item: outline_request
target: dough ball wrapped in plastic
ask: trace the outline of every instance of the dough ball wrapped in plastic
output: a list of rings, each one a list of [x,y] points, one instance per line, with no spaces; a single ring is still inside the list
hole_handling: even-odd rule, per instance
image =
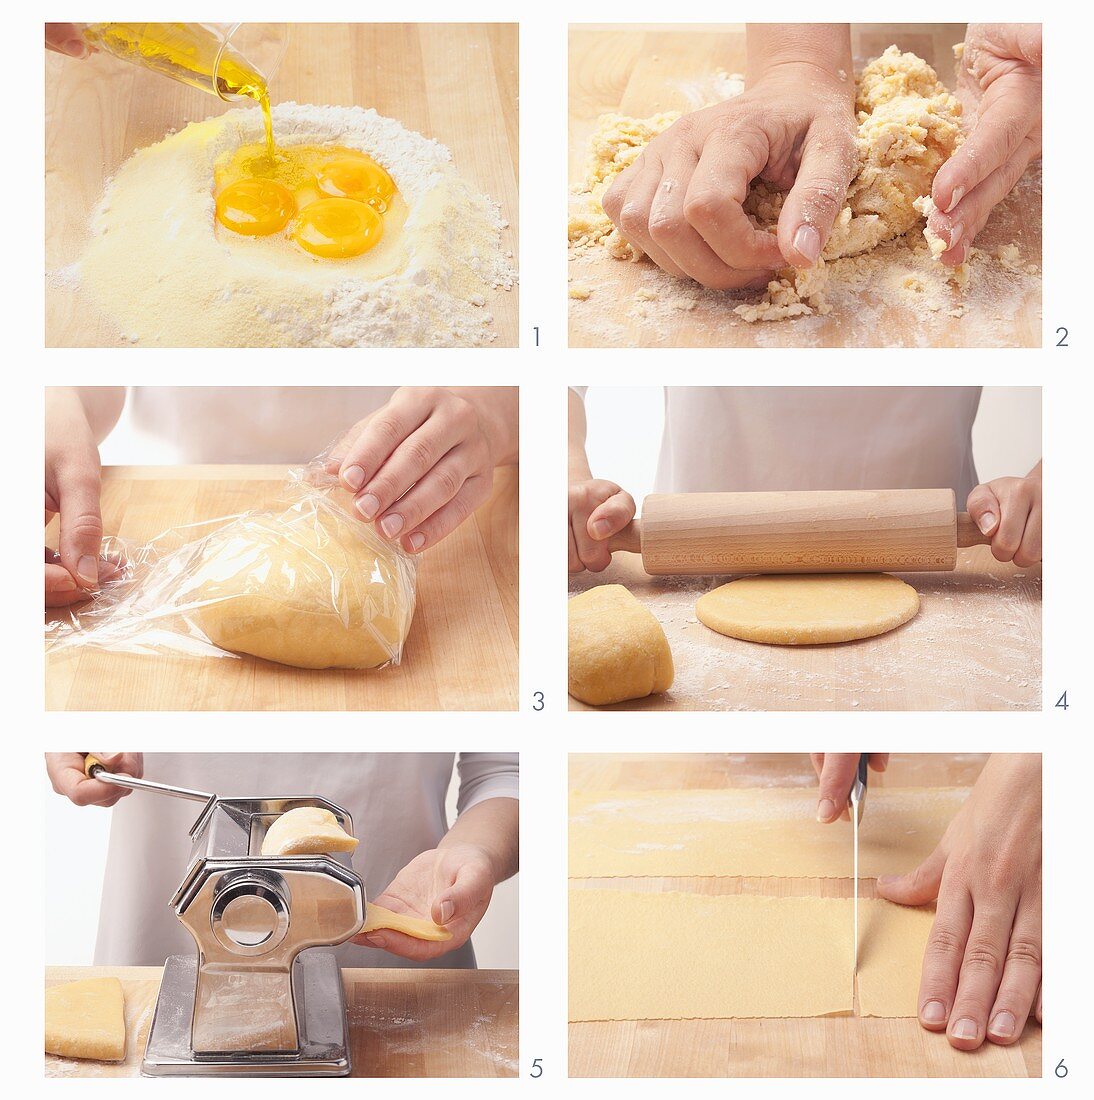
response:
[[[54,647],[89,646],[121,652],[180,652],[204,656],[246,654],[294,667],[368,669],[399,663],[415,609],[416,559],[385,540],[353,511],[351,498],[323,468],[321,459],[291,474],[281,507],[213,520],[166,532],[147,545],[119,550],[112,539],[111,554],[125,561],[120,578],[104,585],[86,606],[74,609],[67,621],[47,626],[47,641]]]

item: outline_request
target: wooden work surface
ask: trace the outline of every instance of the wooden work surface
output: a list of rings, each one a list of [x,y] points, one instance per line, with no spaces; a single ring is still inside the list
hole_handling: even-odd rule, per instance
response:
[[[503,235],[504,247],[517,255],[518,62],[516,24],[348,24],[292,24],[287,50],[270,88],[273,103],[292,101],[304,104],[370,107],[447,146],[461,175],[499,203],[511,227]],[[49,52],[45,64],[46,270],[54,272],[78,258],[92,212],[107,180],[134,151],[159,142],[169,132],[234,107],[206,93],[105,55],[78,62]],[[91,315],[69,288],[46,288],[46,346],[122,346],[106,323]],[[489,301],[499,347],[517,347],[518,291],[498,291]]]
[[[492,498],[448,538],[422,555],[417,582],[417,608],[400,666],[377,670],[301,670],[253,658],[123,654],[89,648],[46,655],[46,708],[52,710],[509,710],[517,707],[518,583],[518,481],[515,467],[498,468]],[[139,545],[170,528],[271,505],[278,499],[285,476],[284,466],[181,467],[107,467],[104,471],[102,506],[105,531]],[[45,535],[48,544],[56,545],[56,519]]]
[[[883,635],[846,643],[809,646],[766,645],[725,637],[699,623],[694,610],[698,597],[731,578],[725,577],[652,577],[644,572],[639,555],[618,553],[602,574],[584,573],[570,579],[571,594],[602,584],[623,583],[663,626],[673,655],[676,675],[671,691],[607,708],[593,708],[570,698],[570,709],[731,710],[1029,710],[1041,708],[1041,566],[1024,569],[995,561],[988,546],[959,550],[956,571],[899,574],[921,594],[921,610],[910,622]]]
[[[571,255],[570,279],[591,289],[588,301],[570,301],[569,344],[574,347],[648,346],[671,347],[718,347],[1041,346],[1041,276],[1018,274],[994,264],[974,268],[973,279],[964,299],[942,286],[934,298],[944,305],[937,313],[906,304],[900,291],[832,290],[833,313],[782,322],[744,323],[731,311],[740,301],[758,298],[702,292],[694,309],[681,308],[681,284],[646,260],[636,264],[612,260],[600,246]],[[745,35],[741,26],[582,26],[571,28],[569,42],[569,180],[575,185],[584,179],[590,138],[602,113],[617,113],[644,118],[665,111],[691,112],[726,97],[724,74],[745,73]],[[852,46],[856,70],[894,44],[929,61],[949,88],[956,86],[952,46],[964,38],[964,25],[880,24],[853,27]],[[1041,200],[1039,167],[1031,167],[1017,189],[999,206],[975,244],[988,252],[1016,242],[1023,265],[1041,263]],[[961,320],[947,315],[961,301],[969,308]],[[907,249],[900,245],[890,249],[893,265]]]
[[[518,976],[515,970],[342,969],[349,1025],[353,1077],[516,1077],[518,1054]],[[124,1063],[108,1063],[45,1055],[45,1075],[52,1078],[138,1078],[162,970],[157,967],[46,967],[46,986],[88,978],[117,977],[123,984],[127,1030],[127,1055]]]
[[[928,1032],[914,1019],[835,1017],[810,1019],[664,1020],[571,1023],[569,1027],[569,1070],[571,1076],[698,1077],[1028,1077],[1041,1075],[1041,1028],[1031,1023],[1020,1042],[1007,1048],[988,1043],[972,1054],[952,1049],[943,1035]],[[807,754],[661,754],[570,755],[569,789],[595,791],[683,790],[745,786],[815,786],[816,778]],[[851,879],[700,878],[605,878],[570,880],[571,888],[782,896],[852,897]],[[877,787],[964,786],[973,784],[986,758],[982,755],[894,754],[885,773],[871,773],[870,784]],[[875,880],[860,880],[862,897],[876,897]]]

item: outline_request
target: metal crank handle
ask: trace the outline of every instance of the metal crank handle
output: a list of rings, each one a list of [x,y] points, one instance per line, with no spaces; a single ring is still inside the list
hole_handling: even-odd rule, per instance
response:
[[[85,759],[84,771],[86,776],[102,782],[134,790],[139,790],[166,795],[172,797],[207,803],[216,796],[208,793],[137,778],[119,773],[108,772],[102,763],[92,754],[88,754]]]

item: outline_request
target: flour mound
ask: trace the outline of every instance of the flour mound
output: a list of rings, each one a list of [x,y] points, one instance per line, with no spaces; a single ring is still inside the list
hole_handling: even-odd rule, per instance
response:
[[[405,225],[367,254],[346,260],[317,260],[282,239],[240,237],[216,225],[212,182],[216,158],[242,144],[263,140],[259,112],[243,108],[189,126],[131,157],[108,184],[92,219],[90,242],[77,264],[65,272],[115,326],[120,340],[145,346],[236,347],[429,347],[479,346],[494,340],[486,297],[516,284],[512,256],[503,249],[501,233],[507,225],[496,202],[479,193],[456,173],[447,148],[370,109],[304,105],[288,102],[273,108],[274,128],[279,145],[334,143],[366,152],[389,172],[408,208]]]

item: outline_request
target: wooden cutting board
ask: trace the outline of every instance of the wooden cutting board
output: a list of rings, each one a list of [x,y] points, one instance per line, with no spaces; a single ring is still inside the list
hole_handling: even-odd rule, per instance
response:
[[[400,666],[372,671],[296,669],[253,658],[120,654],[91,649],[46,655],[46,708],[54,710],[511,710],[517,707],[518,583],[518,481],[515,467],[498,468],[492,498],[448,538],[421,556],[415,617]],[[102,501],[105,530],[137,545],[171,528],[266,506],[278,500],[285,474],[284,466],[182,466],[178,467],[106,467]],[[56,519],[46,533],[46,543],[56,547]]]
[[[570,578],[571,595],[601,584],[622,583],[651,611],[664,628],[674,659],[676,678],[670,692],[608,708],[593,708],[570,698],[570,709],[727,710],[1032,710],[1041,708],[1041,566],[1024,569],[995,561],[988,546],[959,550],[956,571],[898,574],[921,594],[921,610],[910,623],[877,637],[834,645],[796,646],[765,645],[724,637],[698,622],[694,611],[697,598],[730,578],[651,577],[644,572],[638,555],[618,554],[602,574],[585,573]]]
[[[491,970],[393,969],[346,969],[342,971],[350,1033],[353,1077],[516,1077],[518,1060],[518,972]],[[45,1074],[52,1078],[138,1078],[161,975],[159,967],[46,967],[46,985],[98,977],[116,977],[122,982],[126,1006],[127,1056],[124,1063],[115,1064],[45,1056]]]
[[[459,173],[498,202],[511,225],[503,236],[504,247],[517,255],[518,62],[516,24],[293,23],[288,48],[270,90],[274,102],[370,107],[449,147]],[[203,92],[103,55],[79,62],[47,52],[45,69],[46,269],[54,272],[78,258],[91,212],[101,196],[104,183],[134,151],[157,142],[186,123],[220,114],[230,106]],[[69,290],[46,287],[46,346],[119,346],[110,329]],[[489,302],[497,335],[495,346],[517,347],[517,290],[497,292]]]
[[[944,1036],[925,1031],[915,1019],[837,1018],[807,1019],[585,1022],[569,1024],[569,1071],[571,1076],[698,1077],[1035,1077],[1041,1076],[1041,1028],[1031,1023],[1020,1042],[1007,1048],[988,1043],[972,1054],[951,1049]],[[806,754],[665,754],[570,755],[569,784],[571,790],[621,791],[719,788],[756,785],[813,786],[816,778]],[[847,879],[676,878],[571,879],[571,887],[639,891],[852,897],[854,885]],[[871,773],[871,786],[971,786],[984,763],[985,755],[894,754],[886,773]],[[873,879],[859,882],[863,897],[876,897]]]
[[[890,292],[882,302],[868,289],[858,297],[858,309],[785,322],[746,324],[731,312],[740,299],[717,295],[688,311],[671,305],[679,299],[679,284],[645,260],[637,264],[615,261],[595,249],[570,266],[570,280],[593,290],[587,301],[570,301],[569,343],[576,347],[631,346],[696,347],[858,347],[1041,346],[1041,277],[1018,275],[995,267],[970,288],[966,301],[970,311],[961,320],[948,316],[948,308],[933,314],[911,309]],[[719,99],[717,73],[745,73],[745,35],[740,25],[613,27],[584,25],[571,29],[569,44],[569,178],[572,184],[584,179],[589,140],[601,114],[616,112],[641,118],[665,111],[691,112]],[[956,86],[952,46],[964,38],[964,24],[859,24],[852,28],[852,47],[856,69],[894,44],[931,62],[948,88]],[[1031,168],[1021,186],[994,213],[976,245],[990,251],[1010,242],[1018,243],[1022,264],[1041,264],[1041,213],[1039,168]]]

